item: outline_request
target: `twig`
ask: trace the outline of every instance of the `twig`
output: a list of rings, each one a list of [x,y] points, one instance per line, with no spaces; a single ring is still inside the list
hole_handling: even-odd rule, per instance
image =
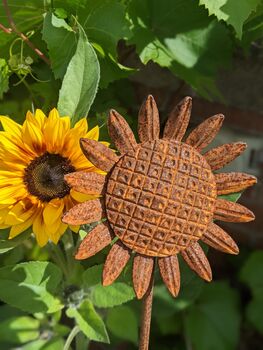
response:
[[[10,34],[12,33],[12,29],[10,28],[6,28],[5,26],[0,23],[0,29],[5,32],[5,33]]]
[[[152,303],[153,299],[154,275],[154,272],[153,272],[151,281],[148,290],[143,299],[142,309],[141,326],[140,333],[140,337],[139,350],[148,350],[149,348],[150,327],[151,325]]]
[[[3,6],[5,10],[6,15],[9,23],[14,32],[34,51],[39,57],[49,65],[51,64],[49,59],[30,41],[28,37],[18,30],[12,17],[11,13],[9,9],[7,0],[3,0]],[[3,28],[2,24],[1,27],[1,29],[5,31]]]

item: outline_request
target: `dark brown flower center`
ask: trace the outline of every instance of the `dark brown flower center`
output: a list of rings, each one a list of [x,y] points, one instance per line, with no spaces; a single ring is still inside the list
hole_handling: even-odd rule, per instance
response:
[[[64,179],[64,175],[75,171],[75,167],[71,164],[70,160],[58,154],[51,154],[47,152],[42,155],[34,159],[28,166],[25,171],[24,177],[24,181],[27,186],[29,192],[33,195],[37,197],[44,202],[48,202],[55,198],[62,198],[70,193],[70,188],[67,184]]]

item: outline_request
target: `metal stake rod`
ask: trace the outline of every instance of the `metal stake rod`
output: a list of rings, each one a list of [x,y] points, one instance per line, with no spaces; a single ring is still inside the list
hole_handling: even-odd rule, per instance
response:
[[[150,329],[151,323],[152,307],[153,297],[154,277],[154,272],[151,280],[148,290],[143,299],[142,304],[142,313],[141,322],[140,337],[139,350],[147,350],[149,349],[149,345]]]

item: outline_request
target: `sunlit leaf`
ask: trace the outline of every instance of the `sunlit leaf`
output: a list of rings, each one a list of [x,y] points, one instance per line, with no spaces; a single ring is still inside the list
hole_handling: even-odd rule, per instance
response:
[[[208,17],[205,9],[192,0],[183,1],[177,1],[167,0],[160,2],[155,0],[150,2],[143,2],[135,0],[130,3],[129,11],[133,24],[133,37],[128,41],[136,46],[136,50],[144,64],[151,60],[163,67],[167,67],[176,75],[188,83],[201,94],[206,97],[210,97],[219,94],[214,83],[214,79],[220,66],[226,66],[230,63],[232,51],[232,44],[225,26],[214,19]]]
[[[76,34],[73,32],[72,28],[68,25],[64,19],[57,18],[55,15],[49,12],[45,16],[43,26],[43,38],[47,44],[49,52],[49,56],[51,60],[51,66],[54,73],[55,78],[63,78],[66,72],[69,63],[76,50],[77,42]]]
[[[62,274],[60,268],[49,262],[32,261],[30,262],[7,266],[0,269],[0,299],[6,303],[29,313],[40,312],[52,313],[62,308],[63,306],[57,295],[58,293],[58,288],[62,278]]]
[[[9,343],[18,344],[22,344],[33,340],[39,338],[39,332],[40,322],[32,317],[24,316],[18,317],[13,317],[1,322],[0,323],[0,337],[1,341]]]
[[[81,330],[90,340],[94,340],[102,342],[109,343],[109,338],[103,321],[94,308],[90,300],[85,300],[80,306],[79,308],[71,308],[67,309],[66,313],[69,318],[74,318],[77,324]]]
[[[73,123],[86,116],[95,97],[97,91],[100,75],[100,70],[98,60],[95,52],[88,40],[82,27],[79,24],[79,36],[76,51],[68,65],[59,94],[58,108],[61,115],[69,115]]]
[[[261,2],[261,0],[240,0],[237,7],[237,2],[234,0],[200,0],[199,3],[204,6],[208,9],[209,15],[215,15],[219,20],[223,20],[228,24],[233,26],[236,32],[238,38],[241,39],[242,35],[242,30],[244,23],[248,18],[250,14],[256,10],[258,6]]]

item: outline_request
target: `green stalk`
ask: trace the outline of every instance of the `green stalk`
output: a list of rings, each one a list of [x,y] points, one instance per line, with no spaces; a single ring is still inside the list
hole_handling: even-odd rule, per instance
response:
[[[71,331],[69,334],[65,344],[63,350],[67,350],[69,349],[71,344],[73,340],[77,335],[80,331],[80,330],[79,326],[75,326]]]

